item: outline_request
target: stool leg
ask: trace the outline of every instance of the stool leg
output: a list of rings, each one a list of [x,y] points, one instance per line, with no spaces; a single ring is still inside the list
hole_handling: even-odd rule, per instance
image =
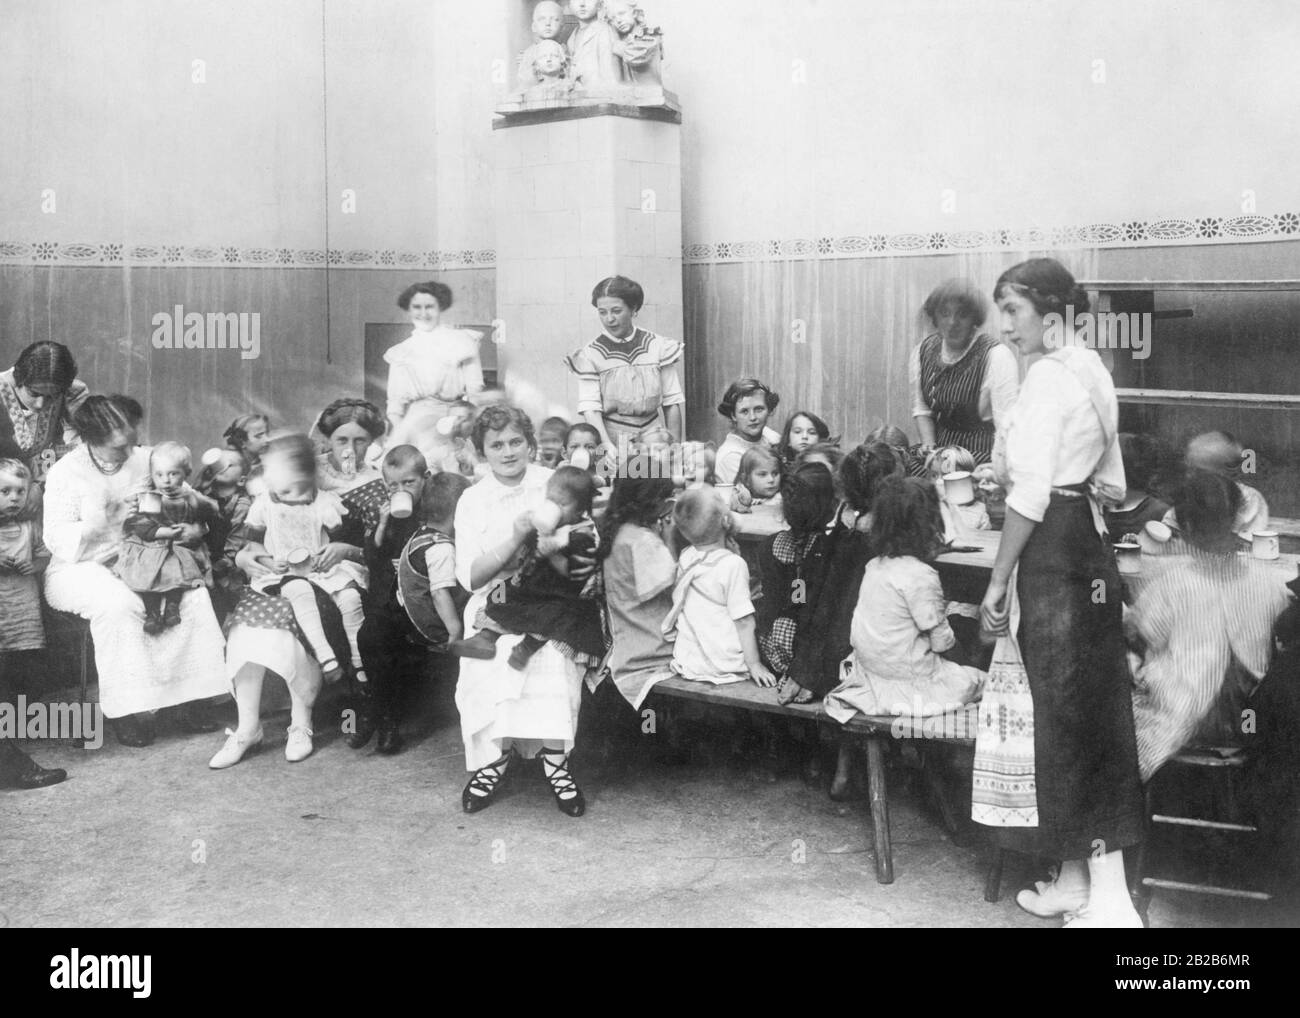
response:
[[[868,783],[873,827],[873,844],[878,882],[884,884],[893,883],[892,852],[890,836],[887,786],[881,734],[867,736]]]
[[[86,704],[88,696],[88,651],[89,637],[88,631],[81,634],[80,647],[80,672],[79,703]],[[87,741],[83,738],[80,742],[78,748],[85,749]]]
[[[1000,889],[1006,854],[1005,849],[997,848],[987,873],[984,894],[984,901],[991,903],[997,903],[1000,899]]]
[[[1158,775],[1154,775],[1148,782],[1145,790],[1144,805],[1145,816],[1143,838],[1138,844],[1134,853],[1134,861],[1130,880],[1129,893],[1140,913],[1145,913],[1146,906],[1149,902],[1149,894],[1143,883],[1147,859],[1149,841],[1153,828],[1151,817],[1154,812],[1154,785]]]

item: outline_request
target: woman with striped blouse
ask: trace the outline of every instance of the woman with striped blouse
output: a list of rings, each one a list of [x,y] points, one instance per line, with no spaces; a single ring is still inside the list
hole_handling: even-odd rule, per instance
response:
[[[936,447],[955,445],[971,451],[978,465],[991,461],[994,435],[1017,396],[1019,375],[1016,359],[1010,348],[987,335],[981,328],[990,313],[987,299],[969,282],[955,278],[933,289],[923,305],[923,316],[934,330],[912,352],[908,369],[915,418],[924,454]]]

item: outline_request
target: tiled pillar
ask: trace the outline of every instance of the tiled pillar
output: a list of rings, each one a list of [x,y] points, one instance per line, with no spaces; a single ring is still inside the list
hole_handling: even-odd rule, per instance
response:
[[[505,379],[525,380],[539,387],[548,398],[573,410],[576,403],[576,382],[562,363],[563,356],[598,336],[600,329],[589,295],[602,278],[620,273],[642,284],[647,298],[636,324],[680,341],[683,329],[679,115],[672,111],[615,106],[540,111],[498,121],[496,133],[496,274],[497,316],[503,327],[498,355]]]

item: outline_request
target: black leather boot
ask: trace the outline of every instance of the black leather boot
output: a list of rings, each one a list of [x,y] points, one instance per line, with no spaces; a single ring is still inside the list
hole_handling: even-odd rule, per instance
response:
[[[0,787],[16,787],[22,789],[34,789],[53,785],[64,781],[67,776],[66,771],[59,769],[47,769],[39,766],[10,740],[0,739]]]
[[[354,694],[352,698],[351,708],[353,712],[352,731],[348,732],[346,738],[347,744],[354,749],[364,748],[370,741],[375,731],[375,722],[374,717],[376,706],[371,682],[354,682]]]
[[[146,713],[141,713],[124,716],[113,720],[114,730],[119,743],[128,747],[141,748],[151,745],[155,739],[155,731],[152,718]]]

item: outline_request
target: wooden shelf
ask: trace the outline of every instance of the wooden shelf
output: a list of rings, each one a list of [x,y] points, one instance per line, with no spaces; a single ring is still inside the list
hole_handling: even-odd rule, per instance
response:
[[[1117,388],[1116,392],[1119,402],[1137,404],[1217,407],[1245,409],[1300,410],[1300,396],[1275,394],[1238,393],[1172,390]]]

